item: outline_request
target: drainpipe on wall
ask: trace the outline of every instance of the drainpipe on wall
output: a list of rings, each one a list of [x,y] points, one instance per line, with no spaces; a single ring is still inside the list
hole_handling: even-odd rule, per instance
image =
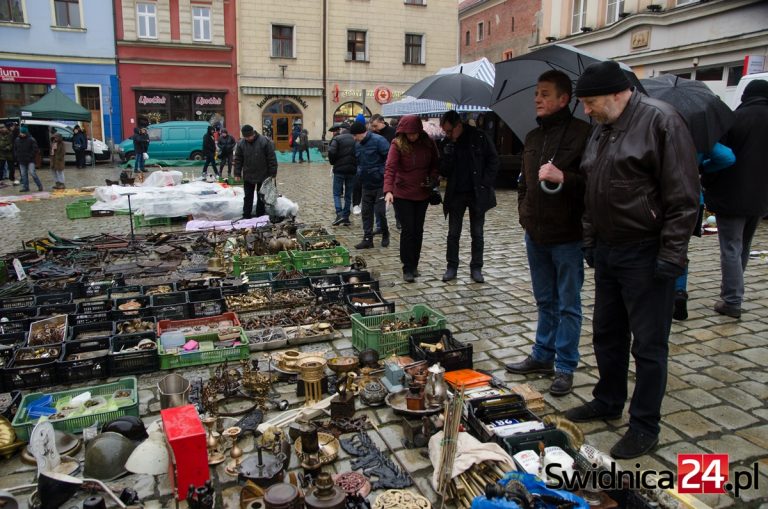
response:
[[[322,100],[323,104],[322,113],[323,120],[322,121],[322,135],[321,139],[325,142],[327,129],[327,47],[327,0],[323,0],[323,10],[322,21],[323,25],[322,32],[322,80]]]

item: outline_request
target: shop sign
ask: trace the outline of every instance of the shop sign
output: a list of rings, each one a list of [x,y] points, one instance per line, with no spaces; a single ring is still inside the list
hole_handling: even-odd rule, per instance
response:
[[[141,105],[167,105],[167,97],[160,95],[148,96],[141,94],[138,99],[138,103]]]
[[[300,104],[304,109],[308,109],[308,103],[301,98],[297,96],[285,95],[266,95],[262,100],[257,103],[257,107],[262,108],[265,104],[271,100],[279,98],[288,98]]]
[[[377,87],[374,91],[374,99],[380,104],[385,104],[389,103],[392,99],[392,91],[388,87],[383,86]]]
[[[380,86],[373,90],[365,90],[366,99],[367,98],[375,99],[382,104],[377,97],[377,92],[384,89],[390,93],[388,102],[401,97],[404,95],[404,91],[393,91],[387,87],[384,86]],[[342,98],[360,98],[362,95],[362,89],[343,89],[338,92],[338,96]],[[335,94],[335,89],[333,93]]]
[[[744,60],[743,73],[745,75],[764,72],[766,57],[763,55],[747,55]]]
[[[5,83],[30,83],[53,84],[57,82],[55,69],[48,69],[28,68],[18,67],[0,66],[0,82]]]
[[[218,96],[208,96],[198,95],[195,99],[195,105],[200,106],[221,106],[223,102],[223,98]]]

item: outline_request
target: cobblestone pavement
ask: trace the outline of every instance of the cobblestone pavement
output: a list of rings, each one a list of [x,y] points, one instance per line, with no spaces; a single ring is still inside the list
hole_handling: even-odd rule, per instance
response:
[[[719,290],[719,261],[716,235],[691,239],[689,291],[689,320],[672,324],[668,387],[662,410],[662,430],[658,450],[636,461],[621,462],[626,469],[676,469],[677,453],[728,453],[732,479],[736,470],[750,470],[757,464],[759,488],[744,492],[738,501],[729,495],[699,495],[700,500],[713,507],[768,507],[768,370],[768,259],[752,259],[747,272],[744,311],[740,320],[719,316],[711,310]],[[393,244],[388,248],[376,248],[362,252],[370,268],[380,273],[385,297],[395,300],[400,309],[423,302],[443,312],[460,340],[473,343],[475,367],[490,370],[508,383],[528,382],[544,394],[550,412],[559,412],[591,399],[591,390],[598,376],[591,341],[591,320],[594,287],[592,270],[587,270],[583,294],[584,320],[580,350],[582,362],[576,374],[574,394],[558,399],[546,394],[550,379],[506,374],[503,365],[529,354],[536,327],[536,314],[521,229],[517,223],[516,194],[512,189],[498,191],[499,206],[488,214],[486,225],[485,285],[471,282],[467,265],[469,245],[468,234],[462,240],[462,266],[457,280],[448,284],[441,283],[447,225],[438,207],[429,207],[419,279],[415,284],[402,284],[398,255],[399,236],[393,228]],[[0,236],[3,252],[19,248],[21,240],[46,235],[48,229],[66,237],[105,232],[128,232],[127,216],[67,221],[63,208],[76,197],[66,197],[19,203],[21,217],[4,221]],[[300,204],[299,220],[330,225],[333,215],[329,166],[280,165],[279,191]],[[429,462],[419,451],[402,448],[400,419],[388,409],[364,410],[380,429],[380,435],[374,437],[381,446],[385,442],[416,479],[417,487],[432,500],[437,499],[428,484]],[[172,507],[168,477],[131,476],[114,484],[134,486],[150,508]],[[588,442],[607,452],[627,428],[627,413],[621,421],[582,424]],[[66,169],[68,186],[100,185],[106,178],[117,179],[118,168],[100,167],[94,170]],[[0,488],[31,482],[31,468],[15,458],[0,464]],[[160,406],[153,388],[161,373],[140,378],[142,415],[153,421]],[[227,507],[232,507],[239,489],[219,466],[214,473]],[[353,216],[353,226],[335,228],[335,232],[345,246],[353,246],[361,237],[360,216]],[[759,226],[752,250],[768,251],[768,221]],[[349,330],[343,339],[334,340],[330,346],[338,352],[351,352]],[[293,404],[299,401],[291,385],[280,389]],[[333,467],[338,471],[348,471],[349,460],[343,456]],[[53,183],[49,170],[40,171],[46,189]],[[17,188],[0,189],[0,198],[13,194]],[[253,448],[251,440],[244,439],[246,452]],[[190,376],[206,372],[196,369]]]

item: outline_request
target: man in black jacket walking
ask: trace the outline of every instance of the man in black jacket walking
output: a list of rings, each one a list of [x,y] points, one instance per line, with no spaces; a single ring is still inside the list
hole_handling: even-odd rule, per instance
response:
[[[349,132],[346,124],[336,125],[330,128],[334,135],[329,145],[328,154],[329,161],[333,166],[333,194],[336,216],[332,226],[347,226],[351,224],[349,219],[351,208],[353,188],[356,179],[357,163],[355,152],[355,138]],[[344,198],[343,207],[341,201],[342,193]]]
[[[218,176],[220,176],[219,170],[217,169],[215,157],[216,153],[216,141],[214,135],[215,130],[213,126],[208,126],[207,130],[203,138],[203,157],[206,159],[202,171],[202,177],[205,179],[207,175],[207,171],[209,164],[212,165],[214,173]]]
[[[242,138],[237,144],[235,150],[235,178],[239,181],[242,177],[245,191],[243,211],[243,218],[248,219],[253,217],[253,209],[254,193],[258,194],[256,209],[256,218],[266,214],[264,196],[260,193],[261,187],[265,179],[276,176],[278,165],[274,147],[271,141],[255,132],[254,128],[246,123],[241,129]]]
[[[736,163],[729,169],[704,175],[705,201],[707,209],[716,214],[720,247],[721,275],[720,300],[715,303],[714,309],[717,313],[735,318],[740,318],[744,291],[744,272],[747,266],[752,239],[760,221],[768,212],[768,172],[765,165],[768,160],[768,137],[765,132],[768,121],[768,80],[754,80],[747,85],[742,96],[740,105],[735,112],[735,122],[721,142],[732,149],[736,157]]]
[[[234,136],[229,135],[227,129],[222,129],[218,142],[219,150],[220,172],[223,175],[224,164],[227,163],[227,177],[230,177],[232,173],[232,167],[233,153],[236,143]]]
[[[440,124],[446,136],[440,147],[441,158],[440,173],[447,181],[443,205],[444,214],[448,217],[449,225],[446,254],[447,267],[442,279],[445,283],[456,278],[459,261],[459,243],[465,211],[469,209],[471,244],[470,274],[474,282],[483,283],[484,221],[486,212],[496,206],[495,181],[499,166],[499,159],[492,141],[481,131],[463,122],[456,111],[450,110],[441,117]]]

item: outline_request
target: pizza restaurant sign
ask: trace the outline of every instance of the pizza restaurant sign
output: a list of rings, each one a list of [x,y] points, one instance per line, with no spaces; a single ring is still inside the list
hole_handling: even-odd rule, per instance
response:
[[[372,98],[383,104],[387,103],[394,99],[399,99],[404,95],[404,91],[393,91],[385,87],[378,87],[375,89],[365,90],[366,98]],[[339,91],[339,95],[343,98],[358,98],[362,96],[362,90],[358,89],[343,89]]]

